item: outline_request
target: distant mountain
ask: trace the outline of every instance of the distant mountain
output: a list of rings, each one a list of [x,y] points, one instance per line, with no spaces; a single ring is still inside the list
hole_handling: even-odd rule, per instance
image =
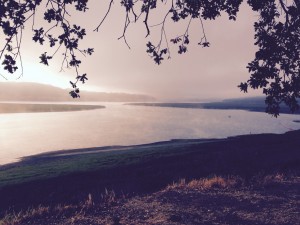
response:
[[[0,101],[81,101],[90,101],[113,102],[151,102],[155,101],[155,98],[145,95],[138,94],[118,93],[91,92],[85,91],[80,91],[81,98],[74,100],[69,94],[69,90],[47,85],[35,83],[28,83],[4,82],[0,82]]]

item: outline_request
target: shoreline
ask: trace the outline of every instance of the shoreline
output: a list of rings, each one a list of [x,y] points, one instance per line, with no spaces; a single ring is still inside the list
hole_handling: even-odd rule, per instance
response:
[[[299,130],[289,131],[280,134],[276,133],[270,133],[248,134],[243,134],[234,136],[230,136],[223,138],[213,138],[179,139],[173,139],[162,141],[153,142],[133,145],[110,145],[106,146],[92,147],[73,149],[53,150],[45,152],[32,155],[25,156],[15,159],[18,161],[2,164],[0,164],[0,171],[7,168],[18,167],[24,165],[33,164],[39,161],[48,160],[54,160],[60,157],[65,158],[70,158],[73,156],[87,155],[91,154],[104,153],[123,152],[127,152],[137,150],[147,150],[155,148],[174,147],[186,147],[191,145],[195,145],[208,143],[212,143],[225,142],[238,138],[250,136],[261,135],[284,135],[284,134],[296,131],[300,132],[300,128]]]
[[[298,130],[288,131],[280,134],[276,133],[269,133],[249,134],[245,134],[230,136],[223,138],[213,138],[179,139],[172,139],[164,141],[160,141],[133,145],[115,145],[94,147],[73,149],[55,150],[37,154],[21,157],[18,162],[9,163],[9,164],[0,165],[0,169],[5,166],[11,164],[16,164],[24,162],[25,163],[29,163],[33,161],[45,158],[49,158],[66,157],[79,155],[94,154],[108,152],[128,151],[137,149],[146,150],[150,148],[175,147],[203,144],[209,143],[213,143],[215,144],[221,142],[227,142],[235,139],[252,137],[266,135],[276,136],[287,135],[290,133],[299,132],[300,136],[300,129]]]
[[[124,152],[124,153],[137,150],[147,150],[156,148],[173,147],[184,147],[199,144],[210,143],[214,143],[218,142],[227,141],[228,139],[237,137],[239,136],[233,136],[226,138],[204,139],[173,139],[166,141],[161,141],[142,144],[132,145],[116,145],[95,147],[74,149],[60,150],[55,150],[37,154],[21,157],[17,159],[17,161],[4,164],[0,165],[0,171],[5,170],[11,168],[18,167],[26,165],[32,165],[38,162],[45,160],[49,161],[50,160],[56,160],[60,158],[72,158],[72,156],[77,156],[103,153]]]
[[[172,155],[172,151],[178,149],[192,148],[197,147],[201,148],[207,146],[214,146],[218,149],[224,144],[234,145],[235,143],[240,142],[244,140],[253,140],[261,142],[264,142],[264,139],[284,139],[289,136],[299,136],[299,143],[300,141],[300,130],[296,130],[292,131],[288,131],[282,134],[272,133],[250,134],[245,134],[241,135],[231,136],[225,138],[181,139],[173,139],[166,141],[161,141],[142,144],[132,145],[119,145],[105,146],[85,148],[74,149],[60,150],[55,150],[28,156],[21,157],[18,161],[0,165],[0,172],[24,166],[35,166],[35,164],[39,164],[45,162],[50,163],[62,160],[66,160],[66,161],[86,156],[86,157],[101,156],[101,154],[109,155],[118,154],[134,154],[138,152],[158,152],[162,150],[168,150]]]
[[[172,139],[164,141],[160,141],[133,145],[115,145],[94,147],[82,148],[75,149],[53,150],[45,152],[27,156],[21,157],[16,159],[17,161],[4,164],[0,165],[0,171],[5,170],[9,168],[18,167],[24,165],[30,165],[40,161],[47,160],[55,160],[61,158],[71,158],[74,156],[89,155],[102,153],[127,152],[138,150],[144,150],[164,148],[186,147],[194,145],[211,144],[217,144],[221,142],[227,142],[231,141],[235,139],[252,137],[259,136],[278,136],[287,135],[290,133],[299,132],[299,139],[300,137],[300,129],[298,130],[289,131],[280,134],[276,133],[270,133],[248,134],[243,134],[234,136],[230,136],[223,138],[210,138],[188,139]]]
[[[52,112],[62,112],[77,111],[90,110],[97,109],[101,109],[105,108],[105,106],[99,105],[87,105],[67,104],[52,104],[47,103],[43,104],[33,103],[0,103],[0,115],[2,114],[17,113],[31,113]]]
[[[27,156],[20,158],[21,161],[25,162],[42,158],[53,157],[65,157],[78,155],[83,154],[94,154],[98,153],[107,152],[122,151],[133,150],[137,148],[140,149],[157,148],[161,147],[180,146],[195,144],[200,144],[205,143],[226,141],[229,138],[234,138],[239,136],[234,136],[232,137],[216,139],[172,139],[168,141],[163,141],[147,143],[143,144],[131,145],[117,145],[107,146],[95,147],[75,149],[63,150],[56,150],[38,154],[34,155]],[[1,170],[1,164],[0,167]]]
[[[179,108],[197,109],[201,109],[224,110],[242,110],[252,112],[261,112],[266,113],[266,105],[262,102],[247,103],[249,102],[244,103],[236,102],[224,101],[222,102],[218,102],[196,103],[128,103],[124,105],[138,106],[157,107]],[[285,106],[282,106],[281,109],[280,114],[291,114],[298,115],[300,114],[300,110],[297,111],[293,113]]]
[[[188,181],[214,175],[221,176],[240,176],[248,180],[258,174],[264,174],[293,171],[300,171],[300,130],[277,134],[262,134],[242,135],[223,139],[177,140],[125,147],[118,152],[119,146],[107,147],[112,149],[118,148],[114,151],[104,151],[108,148],[98,148],[99,151],[88,154],[79,154],[86,149],[74,150],[70,153],[77,154],[57,155],[58,151],[30,157],[23,161],[9,165],[0,168],[0,212],[13,206],[19,209],[30,206],[44,204],[65,204],[83,201],[90,192],[94,197],[108,190],[113,190],[118,194],[132,195],[152,193],[159,190],[167,185],[184,178]],[[92,151],[96,149],[88,149]]]

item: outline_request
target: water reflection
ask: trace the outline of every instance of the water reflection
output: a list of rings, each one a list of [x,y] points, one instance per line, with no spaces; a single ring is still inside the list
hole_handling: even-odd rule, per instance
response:
[[[0,114],[0,164],[11,162],[20,157],[54,150],[71,149],[100,146],[119,145],[128,145],[148,143],[165,140],[185,138],[220,138],[242,134],[257,133],[282,133],[292,129],[300,129],[300,124],[292,122],[299,117],[295,115],[282,115],[277,119],[270,116],[264,113],[250,112],[234,110],[215,110],[195,109],[167,108],[136,106],[123,105],[119,103],[105,103],[106,108],[102,109],[87,111],[52,113],[34,113]]]

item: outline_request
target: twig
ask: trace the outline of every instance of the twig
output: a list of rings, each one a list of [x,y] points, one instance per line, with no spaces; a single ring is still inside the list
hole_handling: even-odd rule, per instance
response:
[[[147,33],[146,37],[148,37],[150,34],[150,32],[148,24],[148,19],[150,8],[150,0],[149,0],[146,13],[145,20],[143,21],[146,27]]]
[[[125,43],[129,49],[131,49],[128,43],[127,42],[126,38],[125,34],[126,36],[126,31],[130,23],[130,21],[129,17],[128,12],[126,12],[126,16],[124,28],[122,36],[119,37],[118,40],[122,38],[123,38]]]
[[[104,17],[100,23],[94,30],[95,31],[97,31],[98,32],[100,27],[105,20],[109,13],[111,9],[112,3],[113,5],[113,0],[111,0],[109,6],[109,7]]]

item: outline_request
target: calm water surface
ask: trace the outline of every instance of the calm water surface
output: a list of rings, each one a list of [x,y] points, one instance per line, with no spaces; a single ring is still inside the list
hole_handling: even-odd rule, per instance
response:
[[[21,157],[54,150],[59,150],[116,145],[126,145],[141,144],[173,139],[202,138],[222,138],[236,135],[254,133],[282,133],[294,129],[300,129],[300,124],[292,121],[300,118],[299,115],[282,115],[276,119],[264,113],[260,113],[235,110],[216,110],[194,109],[170,108],[135,106],[130,106],[117,103],[103,103],[107,108],[87,111],[48,113],[32,113],[0,114],[0,164],[3,164],[15,161]]]

